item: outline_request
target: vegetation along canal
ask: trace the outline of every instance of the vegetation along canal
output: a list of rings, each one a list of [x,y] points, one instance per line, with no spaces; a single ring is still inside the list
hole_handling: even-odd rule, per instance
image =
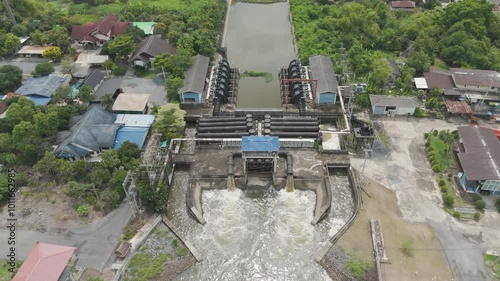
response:
[[[289,4],[285,2],[270,4],[237,3],[229,8],[229,18],[225,43],[230,66],[239,68],[242,74],[246,71],[267,72],[272,73],[272,80],[267,83],[263,77],[248,77],[240,79],[239,83],[237,108],[280,108],[281,104],[277,74],[280,67],[288,65],[291,60],[295,58],[295,53],[293,45],[293,37],[291,31],[291,24],[288,18]]]

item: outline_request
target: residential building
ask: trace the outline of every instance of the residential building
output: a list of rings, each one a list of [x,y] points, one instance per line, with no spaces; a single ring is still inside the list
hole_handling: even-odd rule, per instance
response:
[[[156,36],[149,36],[142,40],[136,47],[128,62],[132,62],[136,66],[146,66],[153,61],[155,57],[164,53],[169,53],[173,54],[176,52],[176,48],[165,40],[160,37]]]
[[[104,74],[100,71],[97,69],[95,69],[83,80],[81,85],[85,85],[89,87],[93,90],[93,92],[94,94],[103,83],[104,81]]]
[[[201,55],[197,55],[192,57],[192,66],[186,71],[185,75],[184,84],[179,93],[181,103],[195,104],[199,104],[203,102],[205,93],[206,80],[207,72],[208,72],[209,58]]]
[[[458,157],[462,172],[458,175],[462,186],[466,192],[474,193],[487,192],[496,195],[500,195],[500,143],[492,129],[475,126],[463,126],[458,128],[460,138]]]
[[[70,280],[70,272],[72,269],[74,262],[71,262],[72,258],[75,260],[74,255],[75,247],[70,247],[37,242],[19,269],[12,280],[17,281],[66,281]]]
[[[27,97],[33,101],[36,105],[40,105],[45,106],[51,101],[52,97],[58,88],[62,86],[66,82],[66,78],[58,76],[44,76],[46,77],[31,78],[27,81],[19,88],[14,92]]]
[[[40,46],[35,46],[25,45],[27,46],[23,46],[16,54],[20,56],[31,57],[35,56],[42,57],[43,53],[48,47]]]
[[[500,75],[498,72],[490,70],[465,69],[461,68],[451,68],[451,76],[455,85],[461,90],[469,91],[482,92],[492,92],[496,93],[500,88]]]
[[[83,53],[78,56],[78,57],[75,63],[81,67],[84,68],[101,66],[105,61],[109,59],[109,56],[107,55],[86,54]]]
[[[117,114],[144,114],[147,112],[148,108],[147,104],[150,96],[149,94],[143,94],[121,93],[117,98],[112,108],[112,111]]]
[[[393,11],[402,11],[413,12],[415,8],[415,2],[413,1],[391,1],[390,4],[390,9]]]
[[[315,96],[315,102],[317,105],[334,104],[336,100],[338,88],[338,84],[333,67],[332,63],[330,58],[326,56],[318,55],[309,58],[312,79],[318,79],[317,84]]]
[[[115,121],[115,124],[120,124],[123,126],[118,129],[116,134],[115,143],[113,149],[117,149],[126,141],[132,142],[137,144],[140,150],[144,144],[150,128],[155,118],[155,115],[148,115],[126,114],[118,114]]]
[[[370,100],[373,114],[382,114],[390,116],[401,115],[413,115],[416,108],[422,106],[416,97],[400,96],[374,95],[369,95]]]
[[[100,21],[96,23],[88,23],[81,25],[77,25],[73,26],[71,35],[71,39],[76,43],[84,45],[90,44],[99,46],[119,35],[123,35],[127,32],[128,22],[120,22],[117,16],[113,15],[108,15]]]
[[[120,87],[122,83],[124,78],[122,77],[116,77],[118,78],[113,78],[105,80],[104,81],[94,94],[94,98],[92,102],[93,103],[100,103],[100,100],[103,96],[108,94],[112,95],[114,101],[123,91]]]

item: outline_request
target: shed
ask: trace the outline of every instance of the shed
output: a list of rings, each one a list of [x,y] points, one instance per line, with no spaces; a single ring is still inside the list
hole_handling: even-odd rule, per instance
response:
[[[57,89],[67,80],[63,77],[57,76],[44,76],[46,77],[31,78],[27,81],[19,88],[15,92],[21,95],[21,96],[25,96],[32,100],[36,105],[40,105],[44,106],[48,104]]]
[[[145,66],[157,56],[167,52],[173,54],[176,52],[176,48],[165,40],[160,37],[156,36],[149,36],[141,41],[136,47],[132,55],[129,60],[129,62],[133,62],[135,66]]]
[[[15,281],[58,281],[61,276],[62,275],[76,248],[72,247],[36,242],[35,246],[34,246],[12,280]]]
[[[137,114],[144,114],[147,110],[147,105],[150,95],[148,94],[141,94],[123,93],[118,96],[111,110],[115,113],[121,113],[126,114],[124,113]]]
[[[318,79],[317,86],[317,90],[315,100],[317,104],[334,104],[336,100],[337,93],[338,87],[338,83],[336,78],[331,60],[329,57],[321,55],[309,57],[309,59],[311,70],[311,74],[313,79]]]
[[[181,103],[201,104],[202,100],[206,82],[206,78],[208,69],[209,62],[209,58],[201,55],[197,55],[192,57],[192,66],[187,70],[185,74],[184,85],[180,91],[180,99]]]
[[[371,95],[369,96],[372,108],[373,114],[386,114],[391,116],[398,115],[405,115],[409,114],[413,115],[416,108],[422,106],[416,97],[398,96],[376,95]]]

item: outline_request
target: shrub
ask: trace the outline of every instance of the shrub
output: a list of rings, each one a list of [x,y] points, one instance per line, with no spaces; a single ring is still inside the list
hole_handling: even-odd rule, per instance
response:
[[[462,217],[461,216],[461,213],[457,211],[454,211],[453,213],[453,217],[458,218]]]
[[[448,187],[446,186],[442,186],[441,188],[441,192],[444,193],[446,193],[448,191]]]
[[[410,240],[405,240],[402,244],[402,246],[401,251],[402,251],[404,255],[409,257],[413,256],[414,251],[413,242]]]
[[[454,201],[454,197],[451,195],[447,193],[443,195],[443,202],[446,207],[453,207]]]
[[[428,139],[429,135],[429,133],[424,133],[424,139]]]
[[[443,179],[439,179],[438,181],[438,185],[441,187],[445,186],[446,185],[446,181]]]
[[[428,141],[426,141],[425,144],[426,147],[429,147],[430,146],[430,142]]]
[[[430,159],[430,157],[435,157],[435,153],[436,155],[435,151],[432,151],[428,153]]]
[[[432,131],[433,136],[437,136],[439,132],[438,130],[433,130],[435,131]]]
[[[482,210],[486,207],[486,205],[485,201],[481,200],[477,200],[476,202],[475,200],[475,205],[477,209]]]
[[[112,74],[116,76],[122,76],[126,74],[127,70],[127,68],[125,67],[120,66],[116,65],[115,64],[112,68]]]
[[[474,219],[477,220],[480,218],[481,213],[480,212],[476,212],[474,215]]]
[[[77,208],[77,210],[78,214],[82,217],[84,217],[88,216],[89,212],[89,210],[87,206],[88,205],[82,205]]]
[[[436,163],[436,158],[433,154],[432,156],[429,156],[429,161],[432,163]]]
[[[433,163],[432,168],[433,171],[435,172],[439,172],[440,170],[440,169],[439,165]]]
[[[495,203],[496,207],[498,212],[500,212],[500,198],[498,198]]]
[[[478,194],[473,194],[472,197],[473,201],[476,202],[474,201],[482,200],[482,197]]]

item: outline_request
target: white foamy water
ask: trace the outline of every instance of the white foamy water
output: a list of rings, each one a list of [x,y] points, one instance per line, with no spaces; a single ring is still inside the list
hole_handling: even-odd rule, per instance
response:
[[[203,191],[203,204],[204,216],[207,222],[206,226],[200,226],[185,232],[188,238],[203,256],[203,260],[181,275],[177,280],[330,280],[326,273],[314,260],[322,244],[328,238],[328,234],[321,231],[310,224],[313,217],[313,212],[315,201],[315,193],[306,191],[285,192],[284,190],[277,192],[271,187],[260,187],[242,191],[238,189],[232,192],[221,190]]]

